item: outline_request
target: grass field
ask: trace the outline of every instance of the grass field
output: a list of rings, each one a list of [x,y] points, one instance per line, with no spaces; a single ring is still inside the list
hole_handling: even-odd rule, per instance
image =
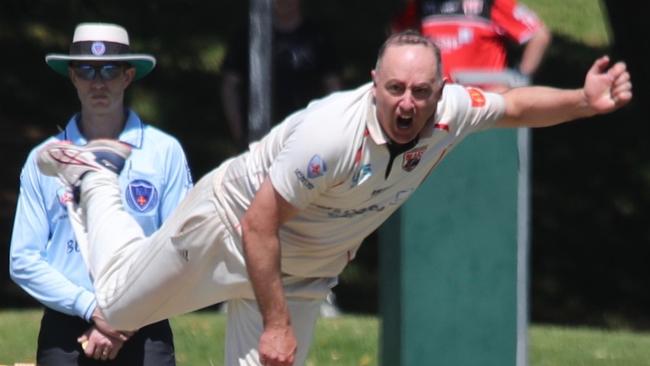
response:
[[[607,46],[611,41],[609,33],[609,26],[606,9],[600,0],[573,0],[569,1],[549,0],[519,0],[523,3],[536,12],[554,34],[564,36],[589,46],[598,47]]]
[[[650,365],[650,333],[636,333],[625,331],[609,331],[580,328],[569,328],[535,325],[530,332],[530,366],[643,366]],[[308,366],[370,366],[379,364],[378,357],[379,322],[375,317],[352,316],[345,316],[334,319],[321,319],[318,324],[314,342],[309,357]],[[225,319],[221,314],[214,312],[200,312],[177,317],[172,322],[175,335],[178,366],[206,365],[211,366],[223,365],[223,343]],[[0,364],[11,365],[18,362],[34,362],[34,351],[41,310],[0,311]]]

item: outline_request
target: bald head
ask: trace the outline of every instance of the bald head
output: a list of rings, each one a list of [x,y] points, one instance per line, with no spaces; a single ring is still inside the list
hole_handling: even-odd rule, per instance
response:
[[[413,30],[407,30],[407,31],[396,33],[390,36],[382,45],[379,50],[375,68],[376,71],[380,70],[385,53],[388,48],[400,46],[415,46],[419,45],[426,48],[430,49],[434,56],[436,71],[436,79],[442,82],[442,67],[441,54],[439,48],[428,38]]]

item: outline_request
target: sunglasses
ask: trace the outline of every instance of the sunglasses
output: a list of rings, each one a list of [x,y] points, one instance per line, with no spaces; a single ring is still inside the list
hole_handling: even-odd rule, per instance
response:
[[[108,81],[113,80],[120,76],[124,67],[124,64],[112,63],[107,63],[99,65],[83,64],[77,64],[71,65],[74,73],[81,79],[88,81],[94,80],[98,74],[103,81]]]

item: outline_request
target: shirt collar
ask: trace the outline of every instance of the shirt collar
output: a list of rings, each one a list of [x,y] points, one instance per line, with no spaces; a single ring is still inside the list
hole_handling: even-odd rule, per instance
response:
[[[144,133],[143,134],[144,124],[140,118],[134,111],[127,109],[127,119],[124,128],[118,137],[119,141],[130,145],[136,148],[141,148],[142,146]],[[78,126],[80,114],[78,113],[72,116],[67,124],[64,132],[65,136],[64,139],[70,141],[76,145],[85,145],[88,141],[81,133]]]
[[[368,108],[366,126],[369,134],[373,140],[377,145],[382,145],[387,143],[388,139],[383,130],[377,118],[377,114],[376,107],[373,94],[368,92]]]

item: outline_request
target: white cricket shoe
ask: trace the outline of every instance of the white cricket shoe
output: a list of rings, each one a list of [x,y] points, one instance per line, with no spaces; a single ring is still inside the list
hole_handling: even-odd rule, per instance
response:
[[[103,139],[91,140],[88,144],[81,146],[75,145],[67,141],[59,141],[50,143],[45,146],[38,152],[37,163],[39,169],[44,175],[57,177],[65,184],[71,187],[78,187],[81,179],[87,172],[110,171],[118,176],[131,152],[131,148],[127,145],[115,140]]]

